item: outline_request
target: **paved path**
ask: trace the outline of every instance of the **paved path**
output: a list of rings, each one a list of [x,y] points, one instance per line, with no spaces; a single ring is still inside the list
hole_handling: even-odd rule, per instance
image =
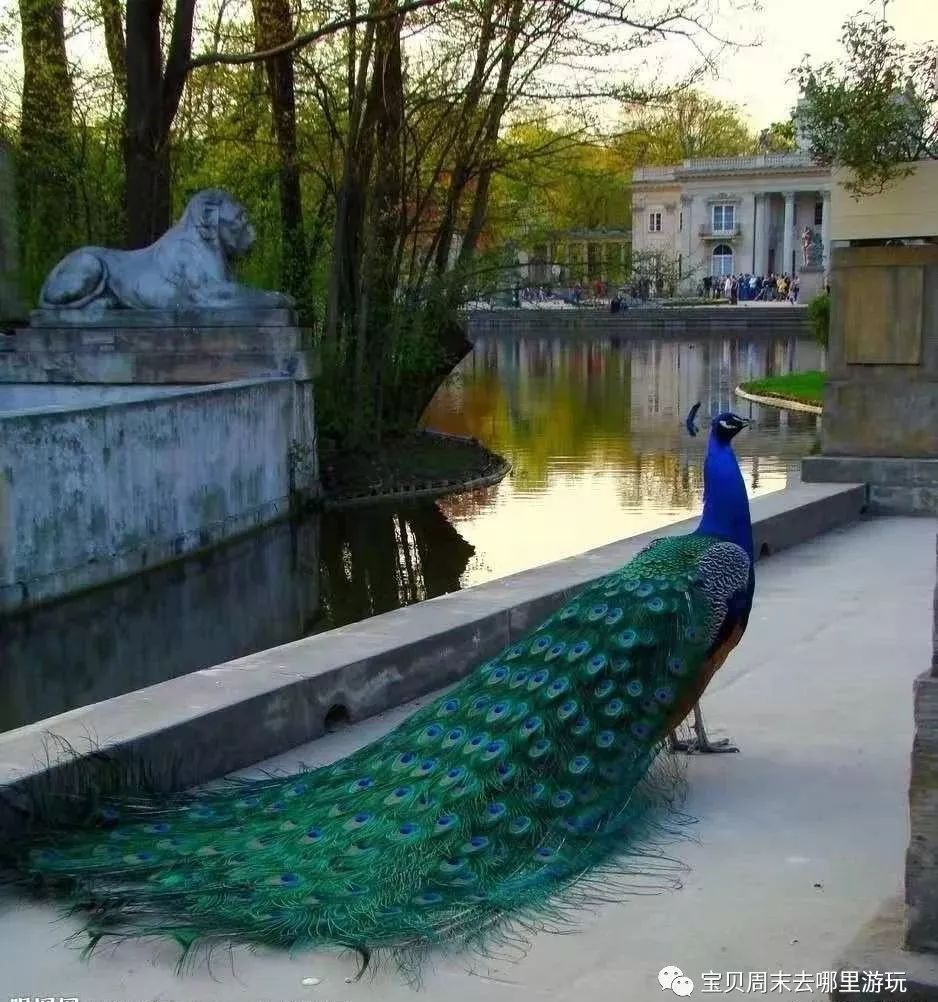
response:
[[[754,613],[748,635],[715,680],[704,706],[714,731],[732,734],[743,754],[690,759],[688,810],[698,818],[697,841],[680,847],[680,855],[692,868],[683,891],[635,899],[585,916],[578,936],[538,935],[523,962],[476,962],[473,975],[455,960],[429,971],[419,996],[388,971],[370,982],[346,985],[354,961],[315,953],[296,957],[241,951],[217,954],[211,972],[203,965],[181,978],[174,975],[174,948],[131,944],[104,950],[87,964],[63,941],[74,927],[48,907],[0,898],[0,999],[64,997],[89,1002],[268,1002],[357,1000],[452,1002],[487,1000],[638,1002],[676,998],[658,988],[656,974],[666,964],[676,964],[698,984],[693,999],[705,994],[702,972],[732,972],[823,971],[883,898],[900,890],[907,829],[905,797],[912,730],[912,679],[929,665],[936,524],[932,519],[883,519],[842,530],[761,563]],[[326,761],[379,734],[403,714],[399,710],[329,737],[276,761],[278,765]],[[805,990],[769,993],[768,998],[822,998]],[[301,982],[320,977],[316,987]]]

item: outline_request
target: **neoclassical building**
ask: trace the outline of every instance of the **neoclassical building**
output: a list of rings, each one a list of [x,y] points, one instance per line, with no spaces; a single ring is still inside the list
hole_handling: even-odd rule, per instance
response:
[[[832,181],[830,170],[815,165],[806,152],[686,160],[679,165],[635,169],[632,182],[633,216],[632,257],[661,255],[678,279],[679,292],[692,295],[704,277],[737,274],[799,274],[803,300],[822,286],[829,253],[829,224]]]

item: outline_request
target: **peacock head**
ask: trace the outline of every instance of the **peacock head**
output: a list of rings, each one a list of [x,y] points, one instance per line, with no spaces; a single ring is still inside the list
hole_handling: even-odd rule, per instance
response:
[[[732,412],[724,412],[713,418],[711,425],[711,432],[714,437],[723,444],[729,444],[739,432],[750,425],[750,421]]]
[[[722,444],[729,444],[739,432],[750,425],[752,422],[732,412],[723,412],[714,416],[711,422],[711,432],[713,437]],[[701,405],[698,401],[691,409],[686,420],[686,426],[691,436],[696,436],[698,432],[696,425],[696,415]]]

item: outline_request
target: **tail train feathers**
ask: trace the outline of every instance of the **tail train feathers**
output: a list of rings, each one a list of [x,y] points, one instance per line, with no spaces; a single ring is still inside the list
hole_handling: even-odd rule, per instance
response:
[[[364,958],[389,951],[410,971],[428,946],[486,951],[538,929],[563,928],[582,906],[676,886],[681,868],[664,847],[686,833],[676,764],[658,752],[668,732],[695,701],[733,596],[746,586],[749,559],[739,547],[704,535],[658,539],[622,569],[592,584],[523,640],[516,642],[378,741],[333,764],[285,777],[226,781],[215,788],[187,795],[108,796],[78,830],[48,822],[11,847],[16,878],[67,895],[86,918],[92,948],[104,936],[172,936],[186,956],[198,943],[241,942],[287,947],[330,946],[355,949]]]

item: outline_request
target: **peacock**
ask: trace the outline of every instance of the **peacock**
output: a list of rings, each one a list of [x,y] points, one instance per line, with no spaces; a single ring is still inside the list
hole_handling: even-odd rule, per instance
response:
[[[85,917],[86,950],[108,937],[172,937],[187,958],[198,945],[242,943],[287,948],[328,947],[358,951],[362,974],[373,955],[390,954],[408,971],[432,948],[485,950],[522,930],[554,928],[576,917],[578,906],[653,884],[667,873],[670,858],[661,847],[677,829],[673,756],[659,754],[671,735],[673,748],[706,752],[728,747],[709,742],[696,709],[697,740],[680,744],[672,736],[747,627],[754,591],[752,527],[744,482],[731,443],[749,421],[727,411],[712,419],[704,469],[704,507],[699,526],[690,534],[657,538],[620,569],[590,584],[523,639],[517,640],[380,739],[333,764],[282,776],[232,780],[196,792],[102,794],[67,820],[47,814],[4,849],[13,881],[68,901]],[[686,422],[693,434],[697,404]]]

